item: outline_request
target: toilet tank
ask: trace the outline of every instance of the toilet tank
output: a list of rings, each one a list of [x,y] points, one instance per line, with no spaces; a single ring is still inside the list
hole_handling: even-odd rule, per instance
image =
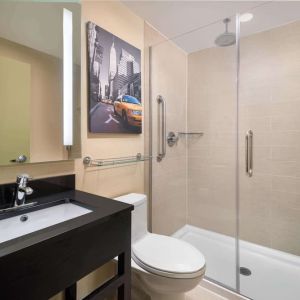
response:
[[[134,206],[134,210],[132,212],[132,244],[146,235],[147,231],[147,196],[143,194],[132,193],[130,194],[123,195],[114,199]]]

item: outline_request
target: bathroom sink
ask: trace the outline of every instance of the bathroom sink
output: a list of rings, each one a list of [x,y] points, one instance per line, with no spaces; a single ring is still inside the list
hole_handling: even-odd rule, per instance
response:
[[[28,209],[23,209],[19,211],[0,215],[0,243],[2,243],[27,234],[67,221],[92,212],[92,210],[82,206],[79,202],[68,199],[65,199],[45,204],[37,205]]]

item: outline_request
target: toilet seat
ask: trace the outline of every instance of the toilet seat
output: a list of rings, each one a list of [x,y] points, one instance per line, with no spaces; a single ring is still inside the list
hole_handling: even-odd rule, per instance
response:
[[[141,239],[132,245],[132,257],[136,264],[148,272],[158,275],[171,278],[195,278],[203,275],[205,271],[205,260],[202,254],[198,250],[188,243],[172,237],[148,233]]]

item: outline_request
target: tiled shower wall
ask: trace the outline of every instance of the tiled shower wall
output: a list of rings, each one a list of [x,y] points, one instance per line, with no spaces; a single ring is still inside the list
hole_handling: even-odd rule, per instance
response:
[[[148,25],[145,25],[145,44],[152,45],[151,67],[152,119],[153,154],[152,167],[152,228],[153,232],[168,235],[173,233],[186,224],[187,206],[187,149],[185,139],[180,139],[175,147],[171,147],[167,146],[167,155],[161,162],[157,162],[156,157],[158,153],[157,147],[159,134],[158,121],[159,114],[156,97],[161,94],[165,99],[167,107],[166,121],[167,123],[167,132],[172,131],[176,133],[182,131],[186,131],[186,106],[187,100],[186,96],[187,86],[187,55],[171,41],[167,41],[158,32]]]
[[[254,175],[250,179],[245,176],[244,169],[244,143],[240,148],[241,157],[240,184],[240,224],[241,238],[270,247],[295,254],[300,256],[300,245],[299,241],[300,231],[300,116],[300,22],[295,22],[290,24],[245,38],[241,40],[240,107],[240,119],[241,139],[246,129],[252,129],[254,133]]]
[[[188,223],[195,226],[225,234],[235,236],[236,208],[236,175],[236,139],[235,135],[236,129],[236,107],[235,60],[235,48],[231,46],[226,48],[211,48],[193,53],[188,56],[188,132],[203,132],[203,136],[188,137]]]
[[[253,35],[241,39],[240,92],[239,123],[240,135],[239,154],[240,235],[241,239],[294,254],[300,255],[300,120],[300,22],[295,22],[278,28]],[[188,56],[188,131],[204,131],[204,137],[188,141],[188,223],[210,230],[229,235],[235,235],[235,195],[236,191],[235,172],[235,128],[236,124],[235,69],[235,47],[205,49]],[[248,129],[252,129],[254,133],[254,174],[251,179],[245,175],[245,134]]]

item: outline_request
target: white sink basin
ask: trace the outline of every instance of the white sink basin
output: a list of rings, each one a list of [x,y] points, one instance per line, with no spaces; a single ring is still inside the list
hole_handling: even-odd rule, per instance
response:
[[[88,213],[93,211],[72,203],[63,203],[54,206],[38,210],[12,217],[0,220],[0,243],[43,229],[68,220],[81,216]]]

